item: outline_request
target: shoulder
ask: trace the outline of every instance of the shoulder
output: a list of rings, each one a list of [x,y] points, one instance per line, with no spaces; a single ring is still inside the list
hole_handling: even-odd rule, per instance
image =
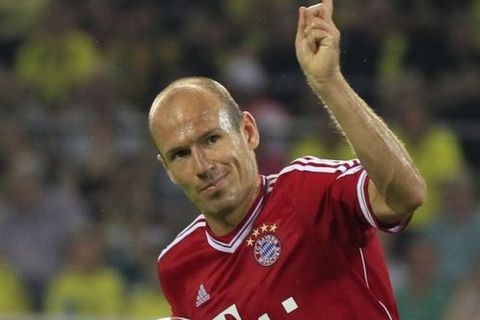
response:
[[[158,258],[158,262],[165,260],[165,257],[168,256],[181,253],[184,250],[194,245],[195,241],[198,237],[199,234],[204,234],[200,231],[204,231],[206,227],[206,221],[203,215],[200,215],[195,219],[175,237],[175,239],[164,249],[163,249]]]
[[[359,160],[355,159],[346,161],[342,160],[321,159],[313,156],[304,156],[294,160],[280,171],[278,174],[267,176],[267,181],[268,191],[278,194],[281,193],[283,198],[295,198],[297,201],[305,197],[309,198],[313,195],[319,196],[336,180],[352,173],[358,172],[361,168]]]
[[[290,164],[280,171],[279,175],[283,175],[287,174],[291,172],[305,172],[333,174],[338,173],[343,173],[352,168],[359,165],[359,160],[355,159],[349,160],[342,160],[322,159],[312,156],[305,156],[293,160]]]

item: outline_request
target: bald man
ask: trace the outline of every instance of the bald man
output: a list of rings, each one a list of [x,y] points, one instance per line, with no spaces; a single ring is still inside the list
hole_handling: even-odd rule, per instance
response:
[[[162,288],[172,307],[172,315],[192,319],[370,319],[398,319],[398,313],[376,229],[397,233],[406,226],[414,210],[423,202],[426,191],[425,184],[402,145],[385,124],[351,88],[341,75],[339,63],[339,33],[332,19],[333,0],[326,0],[320,4],[299,10],[299,20],[295,46],[298,60],[309,84],[345,135],[359,158],[348,161],[324,160],[308,156],[295,160],[277,174],[265,176],[259,174],[254,152],[261,141],[254,117],[249,113],[241,110],[225,88],[214,80],[196,77],[179,79],[163,90],[154,101],[149,116],[149,128],[158,151],[158,157],[173,183],[178,184],[201,213],[159,256],[158,273]]]

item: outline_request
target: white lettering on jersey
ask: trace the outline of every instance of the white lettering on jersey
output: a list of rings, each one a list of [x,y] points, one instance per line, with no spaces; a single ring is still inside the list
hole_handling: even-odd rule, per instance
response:
[[[237,308],[235,304],[233,304],[218,315],[214,318],[211,320],[227,320],[226,316],[228,315],[232,316],[237,320],[242,320],[242,319]],[[289,314],[295,310],[298,309],[298,305],[293,297],[288,298],[282,302],[282,305],[287,314]],[[268,314],[264,313],[257,319],[260,320],[271,320]]]
[[[235,319],[236,320],[242,320],[242,318],[238,312],[237,306],[233,304],[231,306],[224,310],[224,311],[214,318],[211,320],[228,320],[226,316],[229,315],[229,316],[233,316]]]
[[[296,302],[293,297],[290,297],[282,302],[282,304],[284,308],[287,313],[288,314],[297,309],[298,308],[298,304],[297,306]]]
[[[241,316],[240,316],[237,308],[235,304],[229,307],[220,314],[218,315],[214,318],[211,320],[228,320],[225,315],[229,315],[233,316],[236,320],[242,320]]]

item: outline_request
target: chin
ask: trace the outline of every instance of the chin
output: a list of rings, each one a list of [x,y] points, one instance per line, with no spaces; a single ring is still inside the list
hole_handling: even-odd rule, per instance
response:
[[[204,198],[199,202],[203,204],[197,207],[201,212],[209,216],[219,217],[227,215],[236,209],[239,205],[240,201],[239,192],[235,192],[231,190],[220,190],[208,198]]]
[[[203,212],[207,215],[215,217],[224,217],[231,213],[236,208],[235,204],[229,201],[220,201],[219,202],[215,201],[215,204],[210,203],[211,205],[205,208]]]

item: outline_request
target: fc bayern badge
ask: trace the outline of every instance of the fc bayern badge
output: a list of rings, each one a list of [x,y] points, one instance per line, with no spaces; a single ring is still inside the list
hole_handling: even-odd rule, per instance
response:
[[[266,233],[257,238],[255,242],[254,249],[254,255],[256,260],[260,265],[268,267],[274,264],[279,259],[281,252],[281,246],[280,242],[278,238],[275,234],[271,233]]]

